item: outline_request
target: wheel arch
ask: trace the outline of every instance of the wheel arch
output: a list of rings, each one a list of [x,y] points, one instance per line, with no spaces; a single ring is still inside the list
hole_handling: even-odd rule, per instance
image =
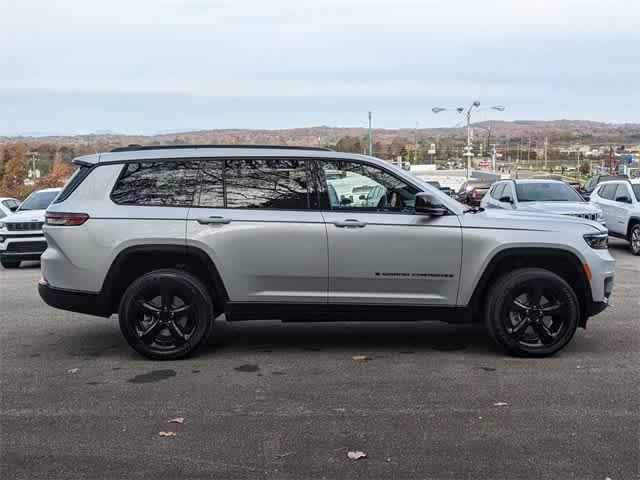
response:
[[[628,222],[626,235],[626,239],[630,241],[631,239],[631,232],[633,228],[636,224],[640,224],[640,216],[631,216]]]
[[[587,307],[591,300],[591,289],[582,262],[578,256],[568,250],[546,247],[515,247],[502,250],[494,254],[487,264],[471,296],[468,306],[474,317],[482,318],[484,300],[489,290],[495,281],[504,274],[519,268],[543,268],[555,273],[568,282],[576,294],[580,305],[580,326],[585,327],[587,318]]]
[[[200,248],[176,244],[147,244],[130,246],[118,253],[111,265],[103,283],[101,293],[104,297],[106,304],[112,313],[117,311],[122,296],[131,282],[140,276],[151,271],[164,268],[175,268],[187,271],[201,280],[209,289],[213,295],[214,303],[217,312],[222,312],[229,298],[228,293],[217,267],[209,255]]]

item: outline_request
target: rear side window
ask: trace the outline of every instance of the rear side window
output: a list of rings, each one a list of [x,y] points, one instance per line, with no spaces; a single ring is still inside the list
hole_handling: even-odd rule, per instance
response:
[[[183,207],[192,205],[198,174],[198,162],[186,160],[187,161],[162,161],[158,162],[146,161],[126,164],[110,196],[115,203],[123,205],[164,206],[176,206]]]
[[[224,172],[224,189],[227,208],[268,209],[279,209],[294,210],[310,208],[307,175],[307,161],[297,159],[238,159],[226,161]]]
[[[61,192],[56,198],[53,203],[60,203],[68,198],[82,182],[88,175],[91,171],[91,168],[87,166],[82,166],[76,170],[71,177],[67,182]]]

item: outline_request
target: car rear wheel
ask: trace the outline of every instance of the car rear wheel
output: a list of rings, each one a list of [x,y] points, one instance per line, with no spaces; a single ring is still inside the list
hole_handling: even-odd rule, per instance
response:
[[[579,304],[575,293],[569,284],[559,276],[547,270],[535,268],[526,268],[507,273],[497,281],[489,293],[486,310],[486,325],[493,341],[508,352],[515,355],[537,357],[547,356],[556,353],[567,345],[573,337],[577,328],[579,316]]]
[[[148,273],[135,280],[127,289],[121,301],[119,312],[119,321],[121,330],[129,345],[144,356],[157,360],[166,360],[183,358],[192,353],[208,338],[211,332],[214,316],[212,299],[204,284],[194,276],[181,270],[163,269]]]
[[[10,268],[18,268],[20,265],[20,260],[9,259],[5,258],[1,258],[0,260],[0,264],[5,268],[9,269]]]
[[[640,255],[640,224],[637,224],[632,227],[630,235],[630,250],[633,255]]]

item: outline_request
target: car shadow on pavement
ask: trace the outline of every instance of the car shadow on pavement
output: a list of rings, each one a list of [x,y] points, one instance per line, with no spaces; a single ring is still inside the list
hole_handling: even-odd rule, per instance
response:
[[[488,352],[495,351],[482,325],[454,325],[437,322],[315,322],[311,323],[267,321],[229,322],[218,319],[214,327],[214,334],[208,344],[200,350],[200,354],[215,354],[215,351],[254,351],[261,352],[284,351],[364,351],[378,353],[389,351],[405,353],[434,350],[439,351],[458,351],[463,350]]]

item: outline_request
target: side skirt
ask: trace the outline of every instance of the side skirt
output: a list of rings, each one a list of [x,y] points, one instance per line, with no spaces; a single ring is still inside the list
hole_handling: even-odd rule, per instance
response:
[[[308,322],[323,321],[327,322],[344,321],[440,321],[450,323],[469,323],[473,320],[470,310],[464,307],[433,306],[384,305],[366,304],[354,305],[332,304],[319,304],[240,302],[227,302],[225,306],[225,315],[229,321],[277,319],[287,322]]]

